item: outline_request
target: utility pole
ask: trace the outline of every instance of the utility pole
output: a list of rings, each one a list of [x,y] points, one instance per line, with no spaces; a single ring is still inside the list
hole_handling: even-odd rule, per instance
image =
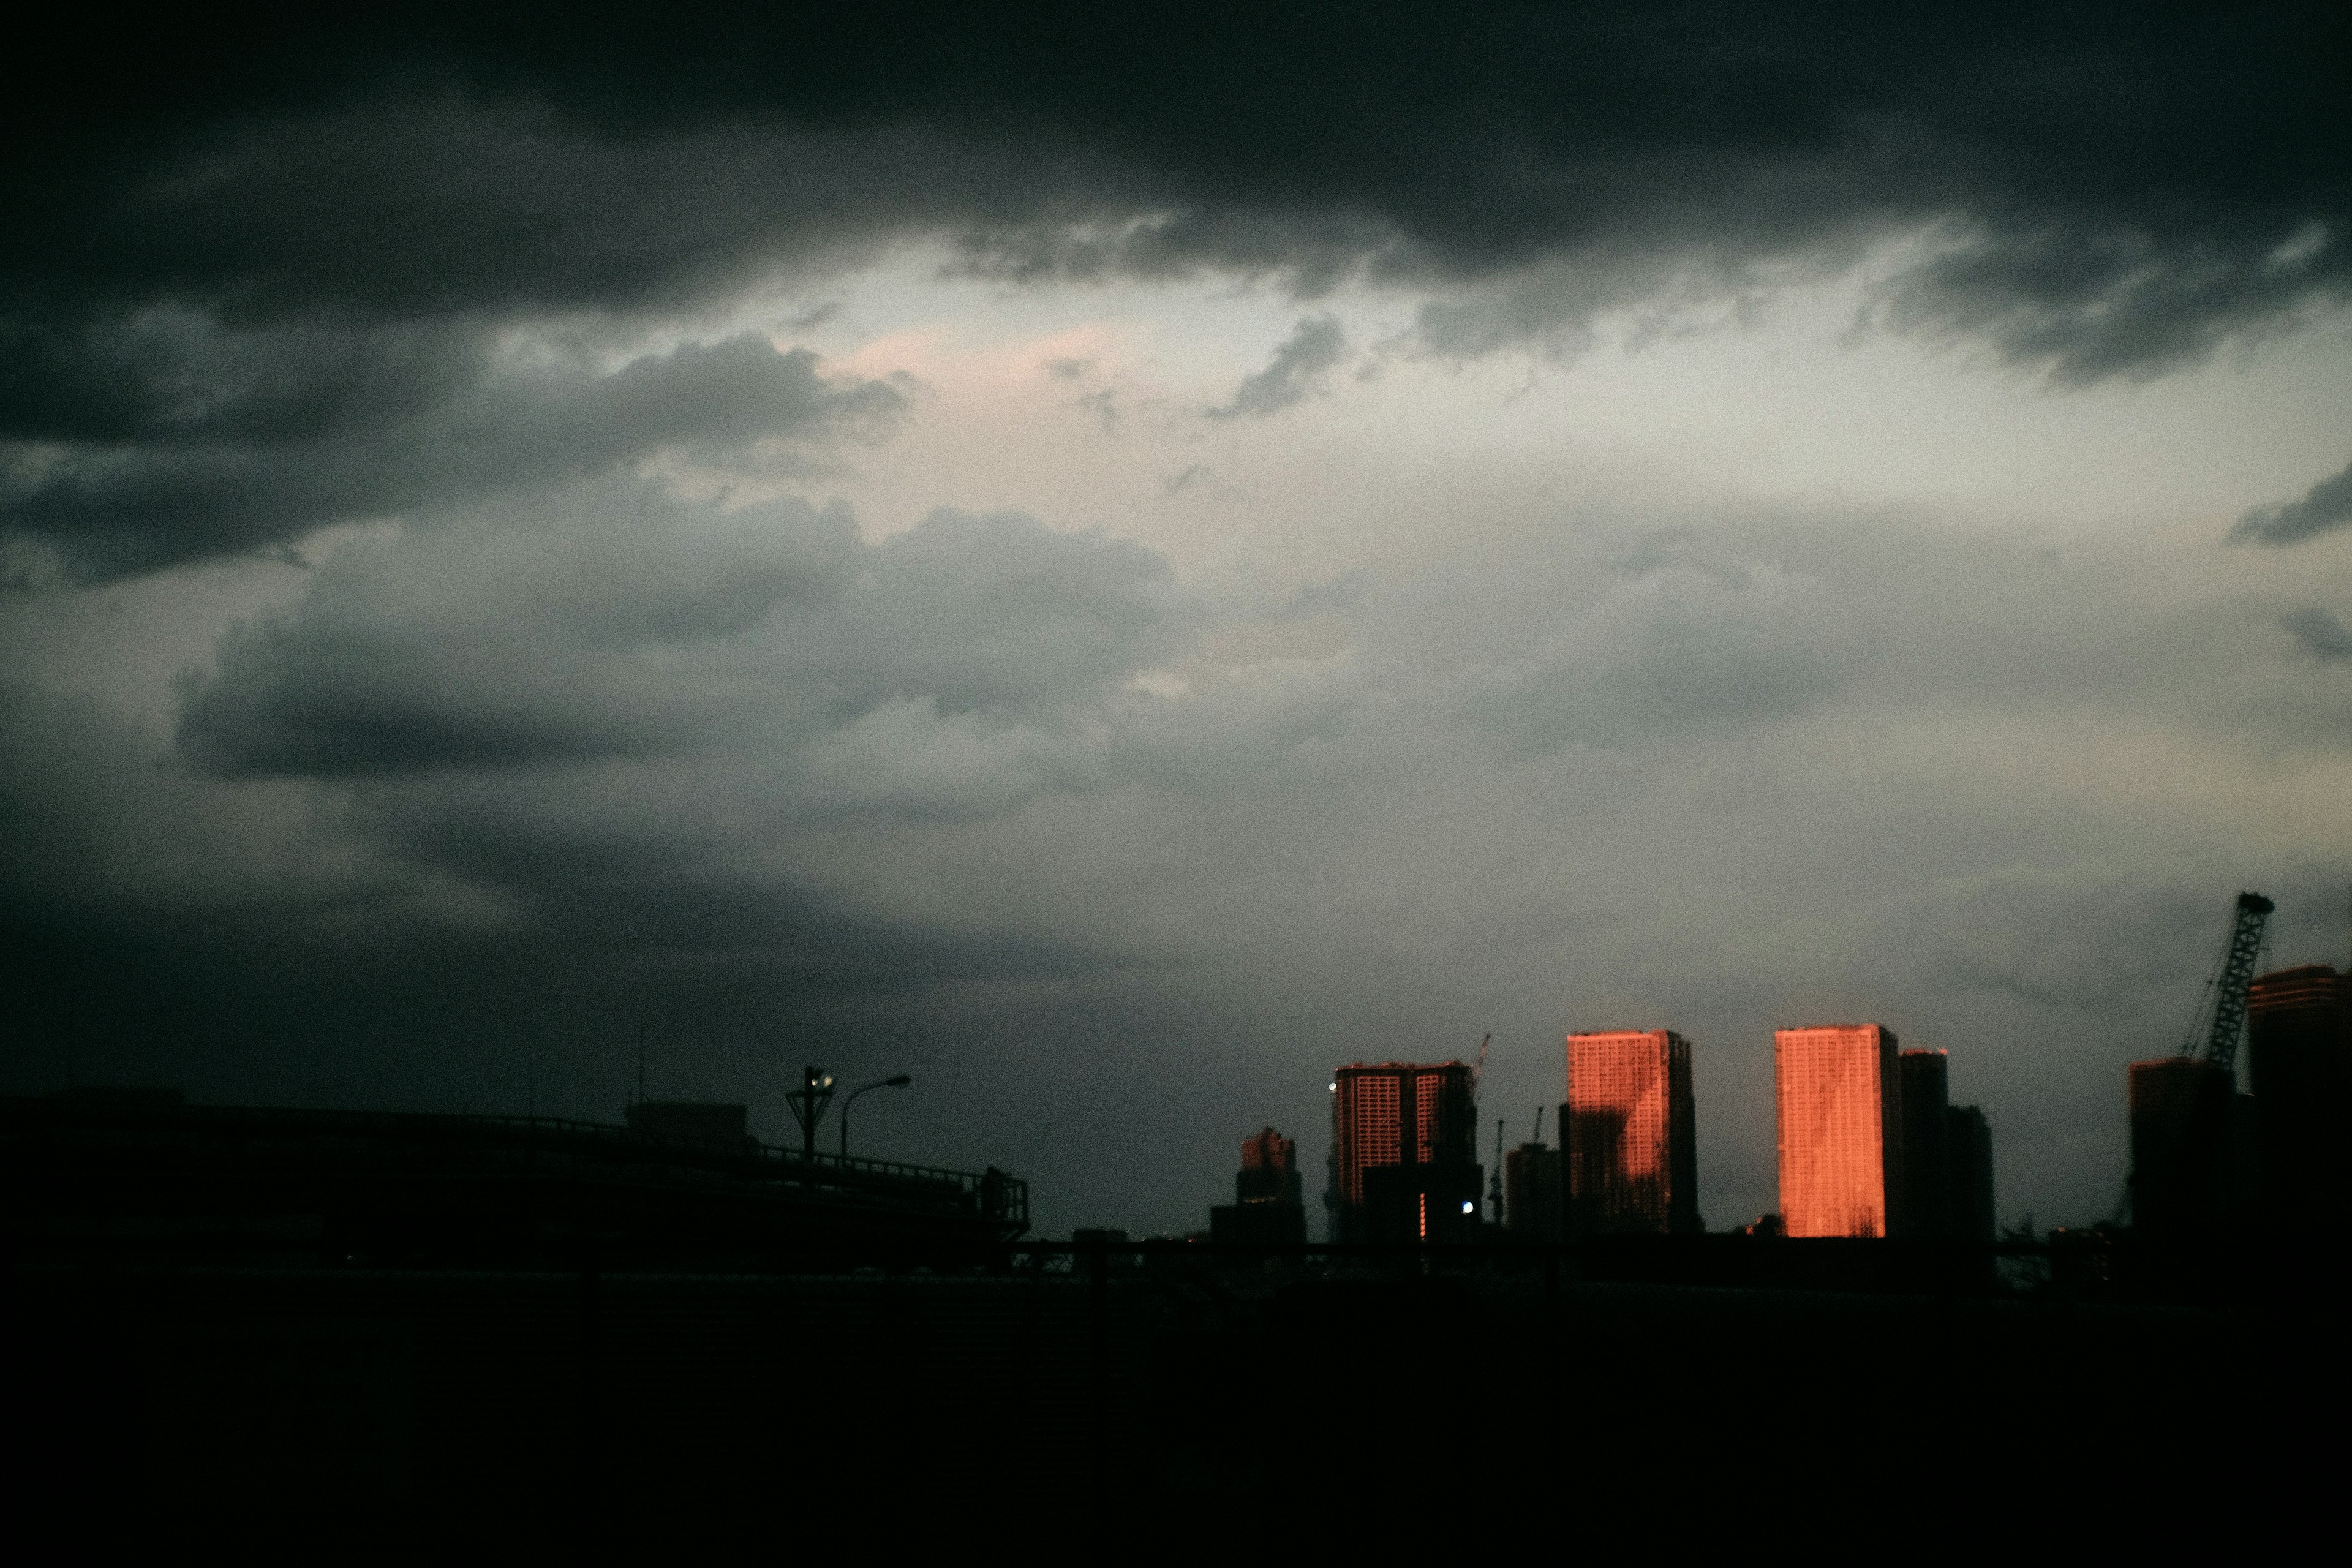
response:
[[[1504,1192],[1502,1173],[1505,1120],[1499,1116],[1496,1120],[1495,1163],[1490,1178],[1489,1202],[1493,1216],[1492,1223],[1498,1226],[1502,1226],[1504,1215]]]

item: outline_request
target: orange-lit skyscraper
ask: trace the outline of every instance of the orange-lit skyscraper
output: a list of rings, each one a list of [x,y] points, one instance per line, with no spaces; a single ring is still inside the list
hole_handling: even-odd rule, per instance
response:
[[[1333,1081],[1333,1207],[1338,1238],[1344,1241],[1454,1240],[1475,1235],[1481,1171],[1475,1161],[1476,1114],[1468,1065],[1451,1060],[1442,1064],[1356,1064],[1339,1068]]]
[[[1694,1232],[1701,1228],[1696,1196],[1695,1117],[1688,1041],[1670,1030],[1579,1033],[1567,1037],[1569,1094],[1562,1132],[1568,1177],[1570,1226],[1580,1234]]]
[[[1901,1226],[1902,1125],[1896,1036],[1881,1025],[1862,1025],[1782,1029],[1774,1036],[1780,1212],[1790,1237],[1884,1237]]]

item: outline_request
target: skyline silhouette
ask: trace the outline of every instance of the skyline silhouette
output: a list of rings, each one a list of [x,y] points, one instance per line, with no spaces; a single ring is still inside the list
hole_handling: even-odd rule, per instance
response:
[[[0,1092],[169,1083],[201,1103],[611,1118],[635,1092],[641,1034],[652,1099],[746,1105],[746,1134],[782,1145],[802,1067],[914,1086],[858,1103],[856,1138],[1035,1182],[1041,1226],[1181,1232],[1226,1198],[1234,1139],[1268,1123],[1314,1142],[1334,1063],[1465,1057],[1492,1031],[1480,1101],[1517,1132],[1560,1098],[1555,1053],[1570,1030],[1663,1021],[1687,1038],[1703,1117],[1691,1195],[1717,1226],[1778,1202],[1772,1030],[1806,1020],[1883,1020],[1909,1047],[1949,1050],[1949,1094],[1997,1132],[2003,1223],[2087,1225],[2113,1214],[2128,1144],[2126,1067],[2174,1048],[2210,971],[2216,900],[2252,885],[2277,900],[2264,970],[2346,962],[2352,505],[2343,410],[2352,340],[2340,21],[2324,6],[1986,19],[1979,8],[1634,6],[994,12],[914,4],[840,17],[702,5],[642,24],[614,14],[76,16],[0,114],[13,219],[0,250],[0,970],[12,1001]]]

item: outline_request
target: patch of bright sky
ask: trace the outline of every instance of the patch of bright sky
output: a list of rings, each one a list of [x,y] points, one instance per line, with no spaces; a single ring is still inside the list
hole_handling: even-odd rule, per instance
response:
[[[764,488],[841,494],[876,538],[908,529],[936,508],[1027,511],[1061,529],[1098,528],[1154,545],[1194,576],[1324,581],[1369,563],[1427,562],[1600,513],[1698,517],[1763,507],[1892,508],[1955,524],[2024,524],[2054,536],[2137,533],[2203,552],[2246,507],[2291,499],[2352,458],[2342,407],[2352,372],[2352,313],[2149,382],[2056,390],[1975,346],[1853,329],[1858,313],[1900,255],[1889,250],[1845,277],[1779,291],[1759,314],[1704,307],[1652,333],[1637,310],[1601,320],[1595,346],[1570,358],[1508,351],[1464,363],[1415,356],[1409,342],[1419,296],[1354,289],[1313,302],[1217,279],[1015,287],[947,275],[941,252],[910,250],[796,298],[755,299],[666,341],[758,330],[822,353],[830,371],[915,378],[908,417],[887,439],[848,449],[845,474],[824,480],[778,479]],[[273,562],[227,563],[14,605],[0,622],[0,654],[51,686],[87,692],[162,727],[173,713],[172,676],[207,658],[220,630],[299,594],[306,574]],[[1297,405],[1264,419],[1211,418],[1307,315],[1329,312],[1346,328],[1349,357]],[[2282,574],[2344,553],[2340,538],[2284,552],[2234,551],[2231,576]],[[313,559],[333,548],[325,536],[304,543]]]
[[[1303,304],[1272,289],[1189,283],[1013,288],[944,276],[934,255],[907,254],[831,289],[842,309],[812,329],[777,332],[860,374],[911,374],[925,388],[901,433],[859,458],[841,489],[877,535],[909,527],[935,506],[1029,510],[1058,527],[1107,527],[1201,565],[1246,547],[1289,570],[1337,569],[1354,558],[1443,542],[1469,513],[1571,506],[1590,499],[1898,507],[2066,531],[2181,522],[2217,539],[2245,507],[2290,498],[2352,458],[2340,406],[2352,370],[2352,316],[2327,318],[2301,331],[2147,382],[2059,389],[1975,346],[1853,328],[1883,264],[1773,295],[1759,316],[1703,309],[1652,336],[1631,311],[1601,321],[1596,346],[1567,359],[1509,351],[1463,364],[1413,356],[1406,343],[1418,299],[1356,289]],[[1205,413],[1261,368],[1302,316],[1329,312],[1347,329],[1349,358],[1297,405],[1265,419],[1215,420]]]

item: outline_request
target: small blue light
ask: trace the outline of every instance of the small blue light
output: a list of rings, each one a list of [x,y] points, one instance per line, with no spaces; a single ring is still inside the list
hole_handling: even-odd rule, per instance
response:
[[[1475,1205],[1474,1201],[1465,1201],[1462,1206],[1462,1213],[1468,1214],[1475,1212]]]

